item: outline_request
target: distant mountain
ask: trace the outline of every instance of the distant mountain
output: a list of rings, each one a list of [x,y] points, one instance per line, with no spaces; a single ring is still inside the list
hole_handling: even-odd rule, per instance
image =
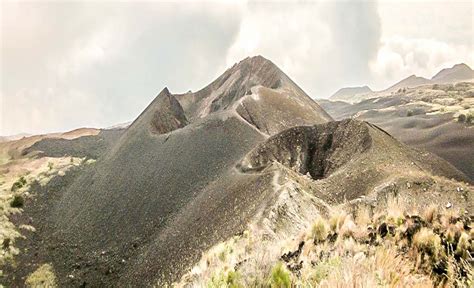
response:
[[[356,103],[367,99],[386,96],[403,88],[411,88],[423,85],[454,83],[464,81],[474,81],[474,71],[467,65],[463,63],[454,65],[453,67],[443,69],[430,79],[413,75],[410,76],[400,81],[384,90],[378,91],[373,91],[367,86],[351,87],[342,88],[328,98],[332,101],[344,101],[350,103]]]
[[[433,76],[431,80],[437,83],[444,83],[462,81],[469,80],[473,80],[474,78],[474,70],[473,70],[467,65],[463,63],[459,64],[457,64],[450,68],[447,68],[443,69],[434,76]]]
[[[410,88],[422,85],[431,84],[432,82],[431,80],[421,77],[419,77],[415,75],[412,75],[398,82],[382,92],[394,92],[404,88]]]
[[[129,121],[127,122],[121,123],[104,128],[106,130],[112,130],[121,129],[125,129],[129,127],[133,121]]]
[[[339,90],[330,97],[331,100],[338,100],[345,101],[349,100],[354,96],[358,94],[363,94],[370,93],[374,92],[367,86],[361,86],[359,87],[348,87],[339,89]]]
[[[0,142],[14,141],[15,140],[21,139],[21,138],[30,136],[30,134],[25,133],[22,133],[13,135],[5,136],[0,136]]]

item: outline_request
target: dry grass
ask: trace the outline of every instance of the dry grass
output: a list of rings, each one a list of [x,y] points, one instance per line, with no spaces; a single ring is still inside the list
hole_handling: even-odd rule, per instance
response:
[[[55,175],[62,175],[71,167],[82,164],[82,159],[68,157],[58,158],[44,157],[35,159],[23,158],[9,161],[0,166],[0,202],[0,243],[4,243],[3,247],[0,251],[0,266],[12,261],[14,256],[20,252],[15,246],[15,242],[18,237],[23,237],[20,232],[19,227],[15,227],[9,218],[13,214],[22,213],[23,209],[27,209],[27,200],[31,197],[33,191],[29,191],[31,183],[37,181],[42,185],[46,185]],[[34,227],[30,227],[22,230],[34,230]]]
[[[314,223],[311,229],[310,236],[309,238],[314,239],[315,243],[317,242],[321,242],[326,240],[328,235],[329,229],[328,225],[324,219],[320,218],[318,218]]]
[[[36,270],[31,274],[27,278],[25,283],[27,287],[42,288],[48,288],[57,287],[57,282],[56,277],[54,273],[53,268],[50,264],[43,264]]]
[[[191,280],[183,283],[202,283],[220,283],[218,287],[404,287],[468,287],[473,284],[472,260],[473,242],[472,224],[468,217],[461,217],[455,209],[442,210],[432,204],[420,213],[413,210],[407,212],[404,205],[395,199],[388,199],[385,210],[379,210],[371,219],[369,210],[365,208],[356,211],[353,216],[339,209],[334,211],[328,219],[321,217],[317,218],[303,235],[290,241],[284,240],[265,242],[249,233],[243,236],[248,245],[245,249],[234,249],[230,259],[223,262],[216,256],[210,257],[218,260],[208,260],[207,267],[215,267]],[[235,238],[234,245],[241,241]]]

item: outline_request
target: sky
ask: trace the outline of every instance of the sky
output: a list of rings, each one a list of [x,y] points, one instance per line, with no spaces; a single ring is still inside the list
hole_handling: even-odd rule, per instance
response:
[[[385,88],[412,74],[429,78],[441,69],[463,62],[474,68],[474,10],[472,1],[316,1],[255,2],[239,1],[201,2],[197,1],[176,2],[134,1],[55,1],[0,1],[0,135],[23,133],[35,134],[70,130],[79,127],[106,127],[134,120],[165,86],[173,93],[200,90],[232,65],[248,56],[261,55],[271,60],[313,98],[326,98],[342,87],[368,85],[375,90]]]

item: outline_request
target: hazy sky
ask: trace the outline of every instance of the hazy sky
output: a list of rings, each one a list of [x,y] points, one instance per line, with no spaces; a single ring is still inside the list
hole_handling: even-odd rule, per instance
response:
[[[83,2],[59,1],[2,1],[0,9],[0,62],[0,136],[23,132],[38,133],[68,130],[79,127],[104,127],[133,120],[166,85],[174,93],[201,89],[234,63],[246,57],[260,54],[274,62],[313,98],[326,98],[343,86],[369,85],[372,89],[381,89],[411,74],[430,77],[440,69],[462,62],[474,67],[473,2],[440,1],[316,2],[288,2],[258,3],[238,1],[181,3],[90,1]]]

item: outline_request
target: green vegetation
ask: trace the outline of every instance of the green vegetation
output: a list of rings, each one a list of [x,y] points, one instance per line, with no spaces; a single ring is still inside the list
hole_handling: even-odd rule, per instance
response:
[[[11,188],[11,191],[14,192],[25,186],[27,182],[25,177],[23,176],[22,176],[15,182],[14,182]]]
[[[334,257],[320,262],[314,267],[314,271],[313,274],[309,277],[310,279],[309,283],[310,282],[315,282],[313,283],[318,284],[320,283],[330,275],[331,271],[335,270],[340,269],[341,263],[341,258],[339,257]]]
[[[328,228],[326,222],[322,218],[318,218],[313,225],[311,231],[311,237],[314,239],[315,243],[325,241],[328,235]]]
[[[53,162],[48,162],[48,169],[51,170],[52,170],[54,166]]]
[[[278,245],[270,244],[260,245],[262,240],[251,235],[243,238],[247,246],[241,250],[241,254],[234,254],[230,257],[215,256],[207,258],[207,267],[214,267],[220,272],[223,266],[226,272],[221,272],[209,279],[206,272],[200,276],[207,280],[208,287],[352,287],[357,283],[356,287],[472,287],[474,274],[472,266],[473,236],[471,216],[452,209],[445,210],[435,205],[429,205],[420,213],[411,209],[407,212],[403,204],[393,199],[389,199],[378,210],[363,205],[348,213],[340,209],[333,210],[328,219],[321,217],[317,218],[310,227],[301,234],[299,240],[295,239],[289,247],[285,244],[280,250],[282,254],[272,254]]]
[[[10,206],[14,208],[20,208],[24,206],[24,198],[20,195],[15,195],[10,203]]]
[[[241,277],[239,273],[234,271],[230,271],[226,272],[221,272],[220,274],[213,276],[209,282],[210,283],[207,283],[206,287],[211,288],[224,288],[222,287],[231,288],[239,288],[244,287],[240,282]]]
[[[272,288],[287,288],[291,287],[291,280],[289,271],[285,268],[282,262],[278,262],[272,269],[270,278],[269,283],[270,284]]]

